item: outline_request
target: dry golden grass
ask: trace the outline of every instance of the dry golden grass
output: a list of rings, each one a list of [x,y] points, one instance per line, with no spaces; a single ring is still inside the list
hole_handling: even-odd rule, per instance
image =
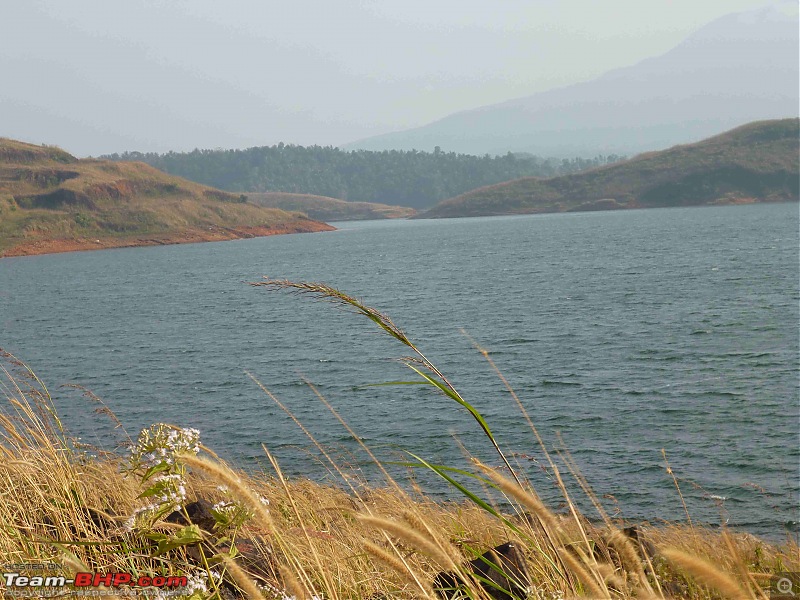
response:
[[[703,598],[764,597],[759,585],[770,572],[800,569],[796,544],[774,545],[749,535],[729,534],[700,527],[675,526],[644,529],[648,540],[661,550],[645,568],[632,543],[615,528],[553,513],[529,490],[487,468],[481,469],[518,507],[498,518],[473,503],[438,502],[401,493],[393,486],[385,488],[356,487],[353,491],[303,480],[289,481],[279,472],[252,476],[229,468],[210,455],[182,458],[191,470],[186,479],[188,501],[201,497],[213,503],[234,498],[252,515],[240,525],[203,532],[202,542],[180,546],[159,556],[147,535],[153,532],[174,535],[182,526],[161,521],[151,526],[126,530],[124,523],[140,503],[141,479],[121,472],[122,461],[111,454],[89,459],[73,447],[52,410],[46,388],[25,369],[13,375],[6,370],[2,388],[7,401],[0,423],[2,454],[0,471],[0,554],[6,562],[54,562],[67,574],[81,570],[126,571],[149,574],[194,575],[206,579],[208,591],[193,597],[370,599],[389,598],[435,598],[431,583],[440,570],[455,570],[461,562],[509,539],[518,541],[527,556],[534,598],[602,597],[607,598],[677,597]],[[469,583],[474,598],[489,598],[474,579]],[[208,574],[224,571],[221,581]]]
[[[236,538],[261,547],[263,561],[276,565],[276,577],[269,583],[278,589],[331,598],[431,598],[430,585],[438,570],[453,568],[447,555],[415,526],[402,521],[409,510],[408,498],[399,499],[392,489],[370,489],[363,504],[340,489],[303,481],[282,486],[274,479],[251,479],[241,475],[242,486],[269,499],[271,531],[254,518],[235,533]],[[147,573],[183,574],[202,571],[202,567],[181,549],[165,559],[155,559],[138,532],[127,532],[120,525],[136,506],[137,482],[120,474],[116,463],[108,460],[83,464],[66,461],[53,463],[47,453],[28,452],[27,456],[3,461],[0,488],[0,519],[7,525],[0,534],[0,552],[7,562],[50,561],[64,565],[67,571],[77,570],[70,562],[85,566],[80,570],[135,570]],[[733,536],[735,554],[720,553],[721,533],[702,529],[696,537],[685,526],[648,531],[658,547],[687,549],[665,551],[667,558],[690,556],[692,561],[676,560],[676,569],[661,560],[657,568],[666,597],[722,598],[729,589],[749,589],[735,568],[738,560],[752,567],[760,561],[757,573],[799,568],[796,546],[777,547],[749,536]],[[543,555],[540,549],[548,547],[541,531],[522,524],[530,572],[541,597],[641,597],[638,567],[630,568],[627,560],[596,563],[570,545],[560,545],[555,555]],[[467,537],[470,547],[483,550],[520,535],[475,506],[424,501],[413,505],[415,520],[450,544],[463,543]],[[222,499],[217,480],[199,475],[189,477],[189,498]],[[94,524],[86,508],[102,509],[119,523],[120,527],[101,531]],[[608,547],[609,532],[602,526],[587,531],[601,556]],[[711,574],[691,565],[707,565],[714,560]],[[241,573],[235,570],[232,579],[243,589]],[[356,518],[367,511],[382,517]],[[207,534],[209,543],[219,543],[217,535]],[[550,562],[556,559],[564,564],[557,570]],[[575,530],[574,524],[565,522],[564,531]],[[700,586],[712,585],[721,596]],[[617,587],[607,586],[613,573]],[[99,545],[82,545],[89,540]]]

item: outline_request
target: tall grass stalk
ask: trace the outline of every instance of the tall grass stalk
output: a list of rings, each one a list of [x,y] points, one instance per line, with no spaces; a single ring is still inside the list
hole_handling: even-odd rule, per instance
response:
[[[465,408],[476,421],[513,477],[520,483],[518,476],[505,456],[483,416],[470,404],[465,400],[448,379],[419,349],[388,316],[341,291],[325,284],[309,282],[295,282],[265,278],[263,282],[251,282],[252,286],[273,289],[287,290],[310,295],[318,299],[331,302],[339,306],[349,308],[371,320],[389,335],[412,350],[416,356],[400,360],[421,377],[422,382],[429,384]]]

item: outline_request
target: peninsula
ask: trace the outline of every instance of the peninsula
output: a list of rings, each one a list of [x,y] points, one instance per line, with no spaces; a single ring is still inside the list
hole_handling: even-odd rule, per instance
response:
[[[334,229],[331,225],[310,219],[306,215],[252,204],[242,195],[222,191],[167,174],[143,163],[85,159],[78,159],[57,147],[36,145],[0,138],[0,257],[107,248],[228,240],[277,234],[326,231]]]
[[[249,201],[260,206],[271,207],[289,211],[305,213],[309,218],[324,221],[343,221],[406,218],[412,217],[417,211],[411,207],[399,206],[368,202],[347,201],[330,197],[308,194],[302,194],[278,192],[266,192],[262,193],[246,193],[245,195]]]
[[[798,200],[798,134],[800,121],[794,118],[751,123],[697,143],[677,146],[663,151],[641,154],[630,160],[581,173],[545,179],[537,178],[523,178],[477,189],[443,201],[414,218],[437,218],[603,210],[782,201]]]

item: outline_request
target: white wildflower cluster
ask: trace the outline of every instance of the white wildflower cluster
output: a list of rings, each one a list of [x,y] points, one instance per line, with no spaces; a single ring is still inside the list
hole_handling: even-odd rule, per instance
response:
[[[219,524],[226,526],[236,522],[242,522],[252,515],[252,510],[245,505],[239,500],[234,498],[230,498],[230,491],[227,486],[221,485],[216,489],[228,497],[216,503],[211,507]],[[270,502],[265,496],[257,495],[258,500],[265,506],[269,506]]]
[[[187,577],[187,584],[183,589],[183,593],[188,596],[192,595],[196,592],[204,593],[208,592],[206,581],[207,581],[206,576],[192,574]]]
[[[199,430],[191,428],[176,429],[165,424],[159,423],[141,431],[136,445],[130,447],[131,454],[130,459],[130,465],[132,469],[141,468],[148,469],[158,466],[168,466],[174,464],[176,455],[183,453],[197,454],[199,450]]]
[[[167,514],[181,509],[186,499],[186,491],[182,474],[162,474],[153,478],[153,483],[149,489],[153,491],[151,498],[156,502],[137,508],[124,524],[124,530],[132,531],[138,520],[151,517],[157,514]]]
[[[220,526],[225,527],[232,525],[241,525],[252,516],[252,511],[238,499],[230,497],[230,490],[225,486],[220,486],[216,488],[229,498],[225,498],[214,504],[211,508],[217,522]],[[269,504],[268,499],[259,496],[260,501],[265,504]]]
[[[179,429],[163,424],[155,424],[149,428],[142,430],[136,444],[130,448],[131,453],[127,470],[131,472],[142,472],[142,483],[149,482],[149,486],[140,497],[150,498],[152,503],[137,509],[126,522],[125,526],[129,531],[137,524],[137,520],[146,518],[150,520],[182,508],[187,496],[184,477],[187,470],[180,460],[180,454],[199,453],[199,430],[190,428]]]
[[[158,489],[158,493],[155,498],[163,508],[168,508],[170,513],[175,510],[180,510],[186,498],[186,490],[183,475],[178,473],[160,474],[153,479],[154,485]]]
[[[237,510],[238,506],[235,502],[221,501],[212,506],[212,510],[219,513],[225,513],[231,515]]]
[[[199,451],[199,430],[192,428],[185,428],[177,430],[171,430],[167,437],[167,447],[171,449],[174,453],[178,453],[183,452],[197,454]]]
[[[133,530],[138,519],[144,516],[154,514],[158,509],[160,507],[156,504],[149,504],[147,505],[136,509],[126,521],[123,526],[124,529],[129,532]]]

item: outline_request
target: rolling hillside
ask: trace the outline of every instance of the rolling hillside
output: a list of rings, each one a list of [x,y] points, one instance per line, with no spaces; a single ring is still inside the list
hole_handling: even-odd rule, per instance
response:
[[[407,218],[416,214],[414,208],[374,203],[360,202],[351,202],[323,196],[275,192],[249,193],[245,194],[249,201],[260,206],[269,207],[306,214],[309,218],[324,221],[343,221],[400,218]]]
[[[417,218],[431,218],[658,207],[798,200],[798,164],[798,118],[752,123],[695,144],[677,146],[665,151],[643,154],[625,162],[578,174],[547,179],[525,178],[478,189],[441,202]]]
[[[78,159],[58,148],[34,145],[0,138],[0,256],[9,256],[113,247],[224,240],[280,233],[306,232],[333,229],[326,224],[311,220],[304,215],[252,205],[243,196],[218,190],[163,173],[143,163],[128,163],[89,159]]]

